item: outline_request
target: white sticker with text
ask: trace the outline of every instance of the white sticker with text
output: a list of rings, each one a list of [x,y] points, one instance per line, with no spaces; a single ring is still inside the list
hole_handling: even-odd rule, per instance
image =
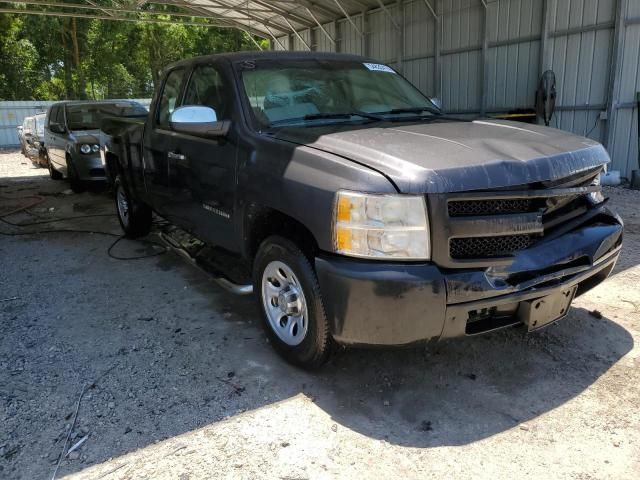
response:
[[[371,71],[377,71],[391,73],[396,73],[393,69],[385,65],[381,64],[368,63],[364,63],[364,66]]]

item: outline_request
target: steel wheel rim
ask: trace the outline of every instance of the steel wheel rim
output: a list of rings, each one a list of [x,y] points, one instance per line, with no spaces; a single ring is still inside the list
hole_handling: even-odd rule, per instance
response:
[[[126,226],[128,226],[129,220],[129,204],[124,191],[123,190],[122,186],[118,186],[116,197],[116,202],[119,216],[122,222]]]
[[[272,261],[265,267],[262,277],[262,299],[263,307],[271,328],[281,341],[290,346],[297,346],[303,341],[308,330],[308,310],[302,286],[291,268],[281,261]]]

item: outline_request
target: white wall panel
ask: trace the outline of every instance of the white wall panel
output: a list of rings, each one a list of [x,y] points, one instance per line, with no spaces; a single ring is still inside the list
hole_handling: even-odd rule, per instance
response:
[[[391,20],[387,14],[380,9],[371,13],[368,17],[368,27],[369,33],[368,37],[369,51],[369,55],[385,63],[393,64],[397,61],[398,35],[397,31]],[[387,10],[397,19],[397,6],[388,6]]]
[[[410,60],[403,62],[403,76],[406,78],[428,96],[436,96],[433,73],[434,65],[434,58],[423,58],[425,59]]]
[[[293,50],[302,51],[306,51],[310,49],[306,46],[311,44],[311,34],[309,29],[305,30],[300,30],[298,33],[306,43],[306,45],[299,39],[297,35],[292,35],[292,40]]]
[[[322,51],[335,52],[335,45],[319,27],[314,29],[316,41],[316,47],[317,51]],[[335,41],[336,37],[335,26],[333,22],[332,23],[324,24],[323,27],[325,30]]]
[[[337,23],[338,30],[339,52],[348,53],[361,55],[363,52],[363,39],[358,32],[363,32],[363,24],[361,15],[357,15],[355,16],[351,16],[351,20],[355,23],[357,29],[346,19],[339,20]]]
[[[638,112],[636,104],[636,93],[640,91],[640,24],[636,23],[626,26],[622,43],[619,47],[622,52],[621,72],[619,78],[619,82],[614,91],[613,96],[614,105],[624,106],[633,105],[633,108],[618,108],[615,115],[609,148],[612,158],[612,168],[621,171],[624,175],[629,176],[632,169],[640,169],[638,162],[638,126],[637,122]],[[626,18],[640,18],[640,1],[634,0],[627,0]]]

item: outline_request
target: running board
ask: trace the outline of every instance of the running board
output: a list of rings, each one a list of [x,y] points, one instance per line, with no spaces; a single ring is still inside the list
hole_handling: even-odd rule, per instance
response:
[[[200,263],[183,248],[169,236],[162,232],[158,232],[160,237],[167,245],[171,249],[187,260],[193,265],[211,277],[213,281],[223,288],[231,293],[238,295],[249,295],[253,293],[253,285],[249,284],[245,285],[237,284],[220,274],[220,272],[214,272],[206,268]]]

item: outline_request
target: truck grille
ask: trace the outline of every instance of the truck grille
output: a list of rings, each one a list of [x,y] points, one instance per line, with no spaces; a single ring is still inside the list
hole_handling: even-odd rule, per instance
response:
[[[493,265],[497,261],[505,261],[516,252],[532,247],[557,229],[584,215],[592,207],[587,195],[600,188],[591,185],[594,178],[600,173],[600,167],[552,182],[541,182],[504,189],[433,195],[428,196],[432,218],[440,218],[441,225],[434,225],[432,232],[433,260],[444,266],[459,267],[484,264]]]
[[[482,200],[452,201],[448,203],[448,213],[450,217],[474,216],[532,212],[532,207],[536,208],[532,199],[524,198],[519,199],[502,199]]]
[[[516,251],[528,248],[535,242],[535,237],[527,233],[522,235],[514,235],[490,237],[453,238],[450,242],[450,254],[451,258],[456,259],[491,258],[507,256]]]

